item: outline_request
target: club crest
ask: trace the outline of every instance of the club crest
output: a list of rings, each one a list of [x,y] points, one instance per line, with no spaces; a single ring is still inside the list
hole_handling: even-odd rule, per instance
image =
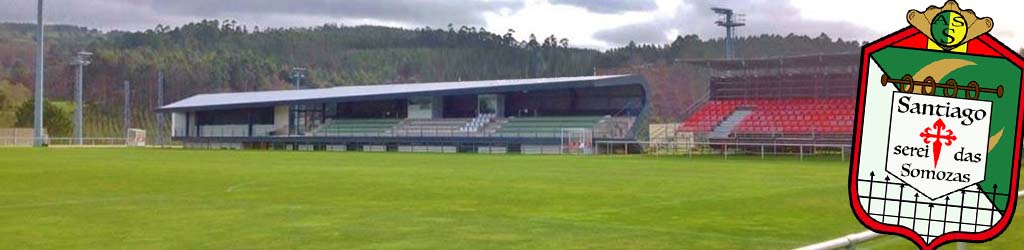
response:
[[[872,231],[903,236],[924,249],[932,249],[956,241],[981,242],[993,239],[1005,230],[1011,220],[1017,199],[1023,110],[1021,103],[1023,59],[988,33],[994,25],[991,18],[979,18],[973,11],[961,9],[955,1],[948,1],[942,7],[932,6],[923,11],[909,10],[907,17],[910,26],[865,46],[862,54],[855,133],[849,185],[851,207],[858,220]]]

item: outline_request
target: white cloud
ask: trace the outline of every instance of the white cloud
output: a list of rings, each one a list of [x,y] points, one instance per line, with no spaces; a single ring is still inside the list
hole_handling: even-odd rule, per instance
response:
[[[856,23],[870,29],[869,36],[850,36],[850,38],[865,41],[870,41],[907,26],[906,14],[910,9],[923,10],[929,6],[945,4],[943,1],[929,1],[921,0],[905,1],[871,0],[837,3],[829,1],[811,0],[790,0],[794,5],[801,9],[801,16],[810,20],[837,21]],[[1024,35],[1014,31],[1021,28],[1020,24],[1024,24],[1024,15],[1020,15],[1018,10],[1024,9],[1024,1],[959,1],[961,8],[972,9],[981,17],[992,17],[996,23],[992,33],[1009,47],[1016,49],[1024,47]]]
[[[941,4],[942,0],[885,1],[881,0],[845,1],[799,0],[660,0],[635,2],[614,0],[587,1],[575,0],[435,0],[357,0],[343,1],[313,0],[223,0],[217,1],[181,0],[175,1],[153,0],[47,0],[46,19],[48,23],[74,24],[104,30],[144,30],[162,24],[175,26],[203,19],[234,19],[244,25],[266,27],[316,26],[326,23],[353,25],[369,24],[413,28],[425,26],[441,27],[446,24],[482,26],[493,32],[502,33],[511,28],[517,30],[516,39],[525,40],[531,32],[541,38],[554,34],[561,38],[568,38],[573,46],[603,49],[622,45],[629,41],[667,43],[678,34],[697,34],[703,38],[724,37],[724,30],[714,25],[715,15],[708,9],[712,6],[728,7],[747,14],[748,26],[739,28],[738,35],[756,35],[764,33],[793,33],[813,35],[823,32],[848,40],[870,41],[906,26],[905,15],[909,9],[923,9],[931,5]],[[993,17],[996,23],[993,33],[1012,48],[1024,47],[1024,33],[1016,30],[1024,21],[1024,16],[1017,13],[1024,5],[1024,1],[974,1],[961,3],[962,7],[974,9],[979,15]],[[36,0],[14,0],[0,8],[0,21],[34,22]]]
[[[606,48],[614,45],[594,38],[592,34],[602,29],[620,27],[631,24],[653,20],[654,17],[644,12],[629,12],[617,14],[602,14],[590,12],[580,7],[565,5],[554,5],[545,0],[526,0],[524,7],[516,11],[504,13],[485,13],[484,16],[487,21],[487,29],[496,32],[503,33],[510,28],[516,30],[516,38],[523,41],[533,32],[539,39],[553,34],[561,38],[568,38],[573,46],[593,48]]]

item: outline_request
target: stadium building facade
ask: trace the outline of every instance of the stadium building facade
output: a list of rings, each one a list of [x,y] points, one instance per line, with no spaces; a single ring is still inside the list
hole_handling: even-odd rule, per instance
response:
[[[859,68],[859,53],[842,53],[753,59],[685,61],[685,63],[711,69],[711,76],[706,100],[694,105],[678,128],[679,132],[691,133],[702,140],[720,143],[799,144],[822,144],[847,145],[851,143],[854,118],[854,109]]]
[[[571,152],[590,153],[594,151],[594,140],[634,141],[646,126],[645,120],[650,108],[647,83],[642,77],[633,75],[576,77],[349,86],[315,89],[206,94],[196,95],[159,108],[158,112],[171,113],[172,137],[190,148],[281,149],[333,151],[468,152],[497,153],[560,153]]]

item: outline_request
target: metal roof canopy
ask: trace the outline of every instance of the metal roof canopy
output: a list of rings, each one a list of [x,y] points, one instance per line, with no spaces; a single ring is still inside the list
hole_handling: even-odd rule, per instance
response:
[[[245,92],[231,93],[200,94],[157,108],[157,112],[165,112],[193,110],[213,110],[258,107],[264,107],[269,105],[314,103],[330,101],[343,102],[402,98],[414,96],[451,95],[556,89],[583,87],[597,87],[631,85],[641,85],[647,94],[647,83],[642,77],[635,75],[610,75],[606,76],[594,76],[547,78],[473,81],[418,83],[348,86],[314,89]]]

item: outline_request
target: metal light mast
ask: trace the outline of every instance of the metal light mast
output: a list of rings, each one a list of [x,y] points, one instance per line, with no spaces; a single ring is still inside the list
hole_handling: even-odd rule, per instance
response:
[[[77,79],[75,87],[75,102],[76,104],[74,112],[74,134],[73,136],[76,144],[83,145],[83,76],[84,67],[90,64],[89,58],[93,53],[82,51],[77,53],[75,57],[72,60],[72,65],[77,66]]]
[[[36,62],[37,64],[35,84],[34,117],[33,126],[34,124],[34,136],[33,145],[40,148],[43,144],[43,101],[44,91],[43,87],[44,67],[44,34],[43,11],[43,0],[38,0],[37,17],[38,30],[37,31],[37,41],[38,45]]]
[[[123,134],[127,140],[125,141],[130,140],[129,135],[130,137],[129,131],[131,128],[131,110],[130,87],[130,81],[126,80],[123,86],[124,98],[124,102],[123,119],[124,117],[123,126],[124,126],[123,130]]]
[[[721,19],[715,22],[716,25],[726,28],[725,49],[725,59],[731,59],[735,58],[735,27],[745,26],[745,20],[743,20],[744,14],[735,14],[732,9],[722,8],[711,8],[715,13],[720,15]]]
[[[301,89],[301,85],[302,79],[306,77],[307,68],[293,67],[290,73],[290,76],[294,82],[295,91]],[[292,105],[291,110],[290,134],[294,135],[299,133],[300,128],[298,125],[299,117],[299,105]]]
[[[293,79],[295,87],[296,90],[301,88],[301,80],[306,77],[307,68],[297,67],[293,67],[290,73],[290,77]]]
[[[165,120],[162,112],[156,112],[157,120],[157,129],[156,133],[157,139],[157,144],[162,147],[165,145],[163,132],[165,127],[164,126]],[[158,73],[157,102],[157,106],[160,107],[164,106],[164,76],[161,70]]]

